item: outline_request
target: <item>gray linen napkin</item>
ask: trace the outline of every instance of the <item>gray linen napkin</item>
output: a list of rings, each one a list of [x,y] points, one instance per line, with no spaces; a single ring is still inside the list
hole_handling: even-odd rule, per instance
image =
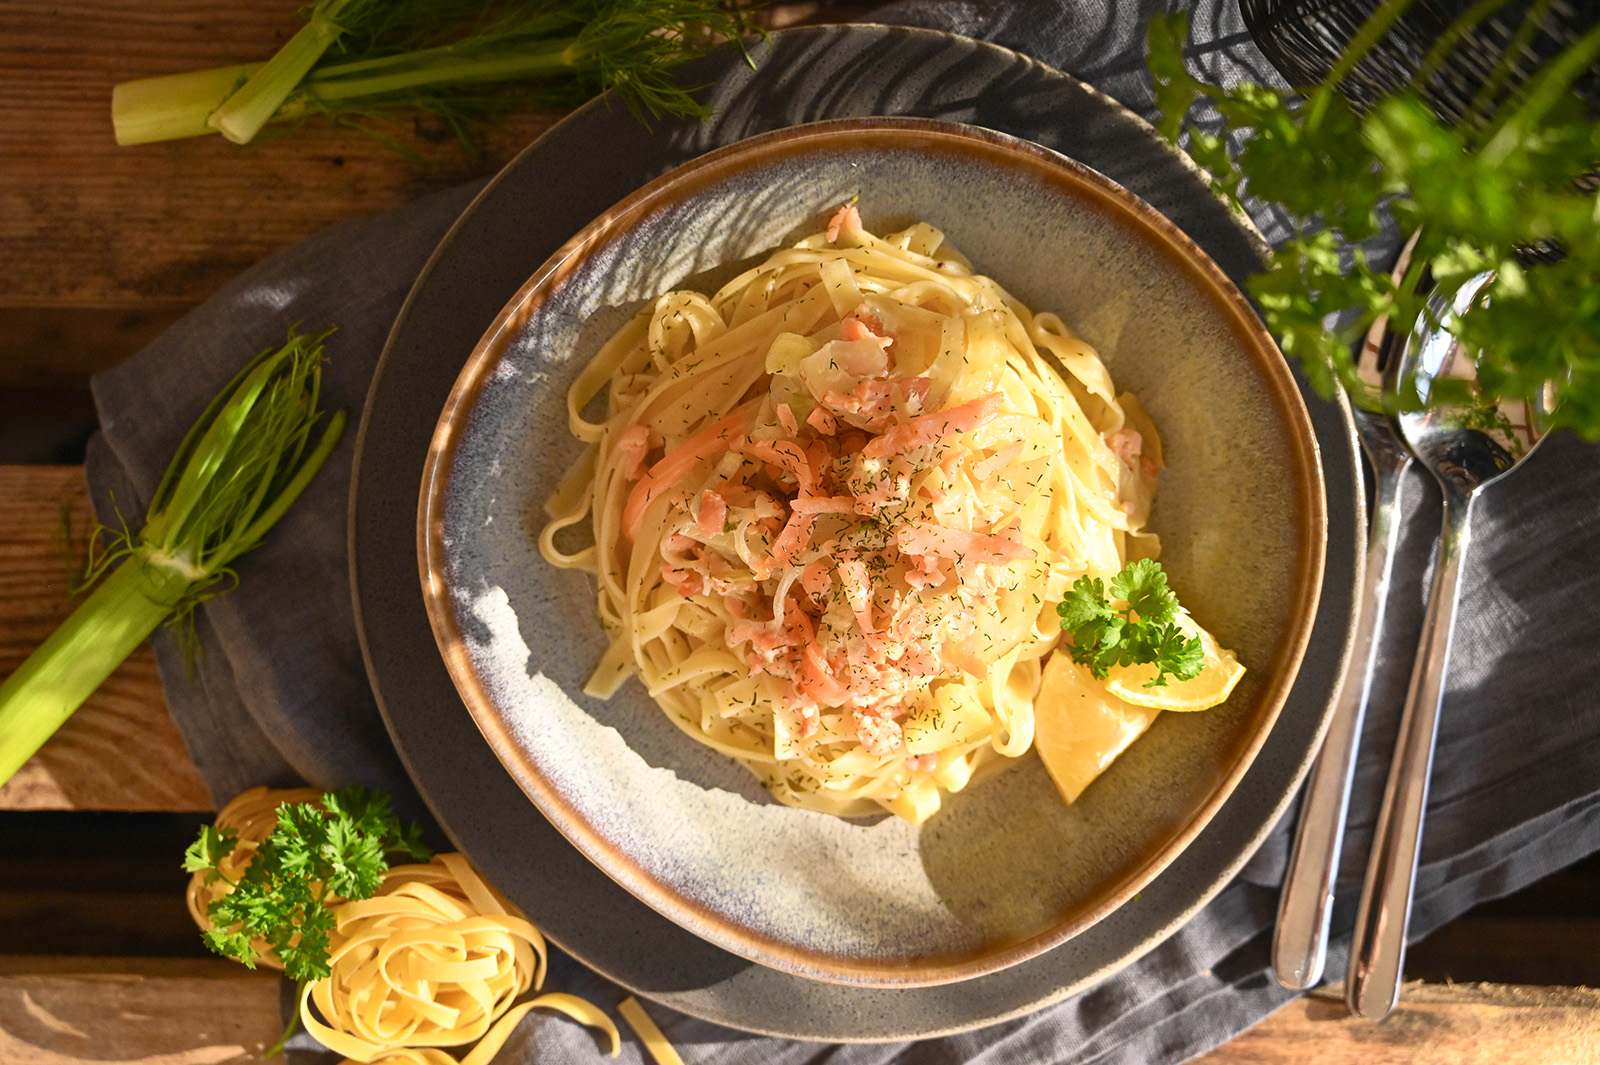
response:
[[[1600,640],[1600,449],[1558,436],[1478,506],[1431,797],[1412,935],[1421,937],[1480,901],[1510,892],[1600,848]],[[326,787],[357,781],[392,792],[407,816],[426,816],[387,738],[365,680],[351,611],[345,555],[345,505],[353,441],[345,440],[319,479],[264,546],[239,562],[239,590],[205,605],[199,621],[204,655],[191,678],[169,636],[155,639],[169,706],[210,789],[220,801],[253,784],[304,781]],[[103,432],[92,442],[87,475],[102,519],[140,512],[187,425],[248,352],[280,342],[289,323],[342,326],[329,343],[327,402],[358,414],[389,324],[435,243],[477,190],[474,185],[435,195],[395,212],[346,223],[259,263],[137,356],[94,381]],[[829,1062],[844,1065],[969,1062],[1176,1063],[1226,1041],[1294,997],[1273,982],[1266,964],[1271,925],[1289,841],[1287,819],[1231,886],[1169,940],[1102,984],[1032,1016],[960,1036],[908,1044],[830,1047],[751,1036],[654,1009],[663,1027],[690,1063]],[[1066,70],[1152,118],[1142,41],[1144,21],[1160,4],[1102,1],[975,3],[905,3],[885,8],[878,20],[947,29],[1003,44]],[[1418,629],[1439,513],[1436,489],[1419,473],[1410,480],[1385,667],[1376,687],[1351,819],[1329,973],[1342,972],[1359,880]],[[1250,42],[1232,2],[1196,4],[1193,66],[1214,80],[1277,80]],[[526,1019],[498,1061],[599,1061],[591,1036],[563,1019]],[[547,984],[613,1007],[625,992],[560,955]],[[1269,238],[1283,235],[1280,214],[1264,206],[1255,219]],[[638,1043],[627,1042],[623,1061],[645,1061]]]

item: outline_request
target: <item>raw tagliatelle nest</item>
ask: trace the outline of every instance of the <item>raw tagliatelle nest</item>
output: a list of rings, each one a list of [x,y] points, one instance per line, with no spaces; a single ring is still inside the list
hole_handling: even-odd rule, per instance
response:
[[[461,855],[449,852],[423,865],[406,865],[389,870],[379,891],[370,899],[343,902],[333,909],[336,926],[330,941],[330,977],[308,984],[301,993],[301,1020],[309,1032],[330,1049],[358,1062],[405,1061],[442,1065],[452,1059],[438,1051],[430,1054],[413,1049],[476,1044],[462,1065],[485,1065],[494,1055],[523,1016],[534,1008],[552,1008],[609,1034],[614,1055],[621,1046],[617,1028],[597,1007],[574,996],[551,992],[513,1006],[523,993],[541,988],[546,970],[546,946],[541,933],[486,885]]]
[[[525,993],[541,989],[548,952],[542,934],[478,876],[460,853],[437,854],[430,862],[389,868],[378,891],[369,899],[340,901],[330,907],[335,923],[329,942],[330,976],[305,984],[300,995],[300,1021],[325,1046],[354,1062],[457,1065],[457,1060],[438,1048],[476,1044],[458,1065],[487,1065],[530,1009],[551,1008],[606,1033],[613,1057],[620,1051],[620,1035],[614,1023],[597,1007],[572,995],[551,992],[518,1002]],[[257,789],[239,796],[218,815],[217,828],[238,830],[239,841],[222,874],[236,881],[274,827],[279,803],[316,801],[319,792]],[[198,873],[189,890],[189,910],[203,929],[211,926],[205,911],[212,900],[232,889],[224,880],[205,883]]]

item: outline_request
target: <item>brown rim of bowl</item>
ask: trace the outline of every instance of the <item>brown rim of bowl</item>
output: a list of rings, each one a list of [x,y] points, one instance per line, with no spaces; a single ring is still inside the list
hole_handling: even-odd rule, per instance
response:
[[[1199,833],[1234,789],[1264,742],[1292,687],[1309,638],[1320,594],[1326,546],[1326,503],[1322,469],[1310,417],[1285,361],[1246,298],[1195,242],[1157,211],[1102,174],[1040,145],[990,130],[937,120],[879,117],[818,122],[759,135],[703,155],[640,188],[579,231],[546,261],[508,302],[466,362],[440,416],[430,445],[418,499],[418,560],[425,605],[437,643],[459,693],[485,739],[525,793],[568,840],[608,875],[654,909],[703,938],[748,960],[807,978],[866,987],[914,987],[956,982],[998,971],[1063,943],[1118,908],[1161,872]],[[1221,762],[1227,768],[1212,793],[1177,831],[1160,840],[1101,895],[1045,932],[997,949],[929,961],[871,960],[822,954],[746,929],[669,889],[591,827],[541,774],[512,737],[469,657],[448,596],[442,529],[444,502],[460,432],[503,348],[543,301],[587,258],[655,210],[742,170],[750,159],[767,160],[840,147],[903,146],[910,141],[1017,167],[1066,195],[1098,204],[1159,246],[1225,312],[1234,333],[1273,395],[1289,432],[1292,463],[1298,471],[1298,568],[1293,597],[1298,606],[1293,632],[1260,674],[1275,679],[1260,698],[1254,724]]]

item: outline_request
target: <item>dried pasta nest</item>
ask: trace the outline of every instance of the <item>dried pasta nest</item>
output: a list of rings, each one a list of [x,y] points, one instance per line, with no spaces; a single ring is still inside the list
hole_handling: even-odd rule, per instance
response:
[[[574,996],[550,992],[513,1006],[523,993],[542,987],[548,952],[542,935],[476,874],[461,854],[439,854],[430,863],[392,868],[373,898],[344,902],[333,908],[335,923],[329,944],[330,975],[303,988],[300,1011],[302,1024],[324,1045],[354,1062],[455,1065],[453,1058],[434,1048],[477,1043],[460,1065],[486,1065],[526,1013],[535,1008],[551,1008],[607,1033],[614,1055],[621,1041],[615,1025],[598,1008]]]
[[[328,900],[335,923],[329,942],[330,976],[303,986],[299,1018],[312,1035],[347,1061],[381,1065],[487,1065],[530,1009],[554,1009],[607,1034],[613,1057],[621,1048],[616,1025],[595,1006],[573,995],[549,992],[518,1003],[520,996],[541,989],[547,968],[547,948],[542,934],[474,871],[462,854],[437,854],[430,862],[389,868],[378,891],[368,900]],[[323,792],[310,788],[281,790],[257,787],[230,801],[217,816],[216,829],[237,832],[235,848],[210,871],[195,872],[185,897],[191,916],[202,930],[212,928],[209,906],[232,891],[277,825],[281,804],[320,804]],[[254,941],[259,963],[281,970],[284,966],[264,939]],[[460,1062],[440,1048],[475,1044]]]

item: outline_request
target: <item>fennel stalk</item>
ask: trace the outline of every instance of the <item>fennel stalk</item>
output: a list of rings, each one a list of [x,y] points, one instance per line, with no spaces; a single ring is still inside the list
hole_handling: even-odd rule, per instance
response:
[[[319,0],[312,8],[310,19],[279,51],[252,73],[207,119],[208,125],[236,144],[248,143],[270,119],[323,54],[343,33],[337,18],[353,0]]]
[[[465,123],[518,106],[569,106],[603,89],[615,89],[637,114],[699,116],[706,110],[671,72],[722,39],[740,39],[748,28],[747,18],[708,0],[321,0],[300,32],[266,63],[250,63],[122,83],[113,88],[112,115],[118,145],[133,145],[221,132],[239,144],[249,140],[268,122],[292,122],[314,115],[364,119],[395,108],[413,108],[441,117],[466,140]]]
[[[345,412],[335,411],[315,440],[312,434],[325,413],[318,406],[325,333],[290,337],[284,347],[254,357],[205,410],[184,439],[155,492],[141,531],[117,533],[110,548],[91,556],[89,578],[105,577],[73,614],[0,687],[0,786],[17,771],[142,641],[166,619],[183,625],[196,605],[219,592],[218,586],[235,578],[229,563],[258,544],[323,466],[346,426]]]

